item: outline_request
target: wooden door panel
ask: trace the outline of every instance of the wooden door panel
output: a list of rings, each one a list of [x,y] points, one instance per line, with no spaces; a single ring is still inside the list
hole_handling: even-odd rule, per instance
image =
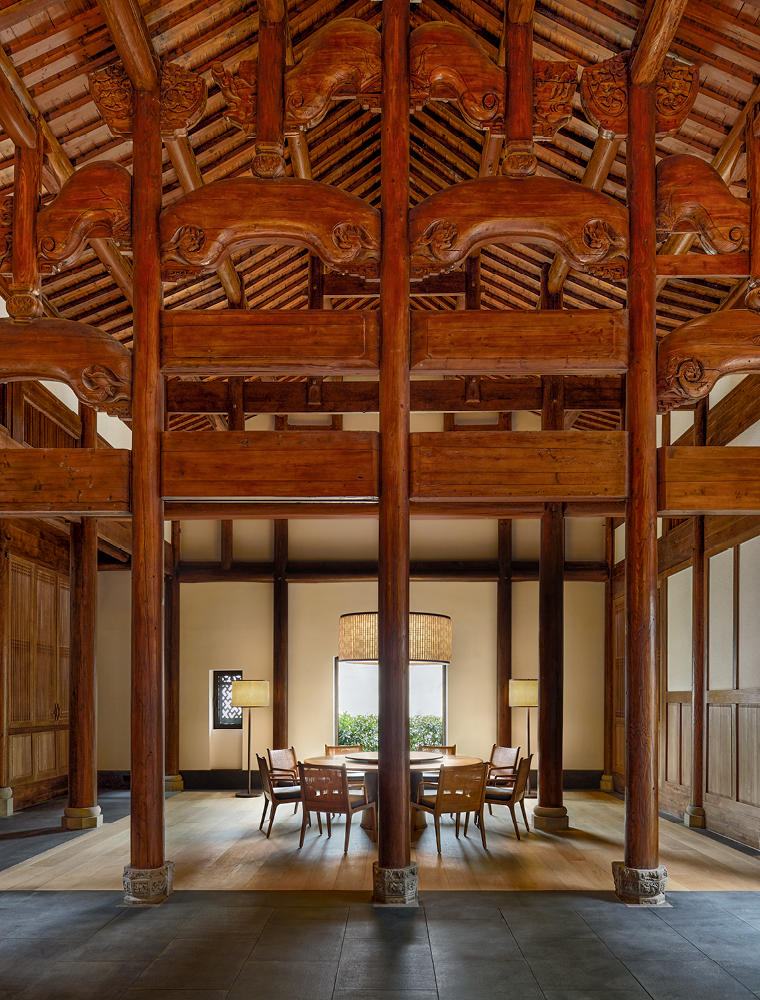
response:
[[[53,729],[48,731],[36,732],[32,734],[33,766],[33,776],[35,780],[53,777],[57,772],[56,757],[56,733]]]
[[[9,737],[9,780],[12,784],[19,781],[30,780],[32,776],[32,737],[28,732],[21,734],[14,734]]]
[[[707,791],[712,794],[733,798],[735,794],[734,709],[732,705],[709,704],[707,712],[708,730],[708,742]]]
[[[738,734],[738,799],[749,805],[760,806],[760,705],[739,705],[737,714]]]
[[[31,612],[34,606],[33,591],[33,565],[10,557],[9,589],[9,669],[8,724],[29,723],[33,716],[33,696],[32,691],[33,669],[33,618]]]
[[[55,721],[57,670],[57,575],[53,572],[38,566],[36,574],[36,657],[34,679],[35,701],[35,721],[42,722]]]

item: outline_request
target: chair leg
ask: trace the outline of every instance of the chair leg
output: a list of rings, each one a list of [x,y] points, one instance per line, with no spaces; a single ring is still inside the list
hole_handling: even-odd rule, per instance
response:
[[[321,813],[317,812],[317,819],[319,834],[322,835],[322,828]]]
[[[348,850],[351,828],[351,824],[352,814],[349,810],[346,814],[346,826],[344,848],[344,854],[347,854]]]
[[[440,816],[436,813],[434,817],[434,821],[436,837],[437,848],[437,852],[440,856],[441,852],[440,831]]]
[[[259,828],[260,832],[262,830],[264,821],[266,817],[269,804],[269,800],[265,798],[264,806],[260,822]]]
[[[278,803],[277,803],[275,799],[272,803],[272,805],[268,827],[266,835],[267,839],[269,839]]]
[[[520,840],[519,830],[517,825],[515,812],[513,803],[509,803],[508,807],[510,811],[516,835],[518,840]]]
[[[528,823],[527,816],[524,804],[524,800],[520,799],[520,804],[526,827],[526,831],[530,833],[530,828]]]
[[[488,805],[489,815],[493,816],[492,805],[489,801]]]
[[[479,823],[482,841],[483,846],[484,850],[487,850],[486,837],[484,820],[482,806],[479,816],[480,821]]]
[[[310,819],[310,815],[308,811],[304,809],[300,836],[299,849],[301,849],[303,845],[306,827],[307,823]]]
[[[464,836],[466,837],[468,832],[468,828],[469,820],[470,813],[468,811],[465,815],[464,828]]]
[[[331,836],[331,813],[327,811],[326,815],[327,833],[329,839]]]
[[[297,800],[294,805],[294,811],[293,815],[297,814],[297,810],[299,803]]]
[[[460,834],[460,813],[455,813],[455,829],[456,837],[459,838]]]

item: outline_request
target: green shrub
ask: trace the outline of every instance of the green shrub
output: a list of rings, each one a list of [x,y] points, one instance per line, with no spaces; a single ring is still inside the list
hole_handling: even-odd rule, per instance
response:
[[[338,745],[360,745],[366,750],[375,752],[378,748],[378,717],[374,715],[354,715],[344,712],[339,715],[338,724]],[[410,747],[415,750],[418,745],[441,745],[443,741],[443,721],[441,717],[430,715],[419,715],[410,717]]]

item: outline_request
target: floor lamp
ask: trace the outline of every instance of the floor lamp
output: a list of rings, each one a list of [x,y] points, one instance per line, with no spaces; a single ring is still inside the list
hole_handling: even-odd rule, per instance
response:
[[[526,708],[527,736],[527,756],[530,757],[530,709],[538,706],[538,681],[534,679],[509,679],[509,708],[522,707]],[[530,775],[529,773],[526,788],[526,795],[530,795]]]
[[[240,680],[231,682],[231,706],[248,709],[247,758],[248,782],[247,791],[236,792],[236,797],[250,798],[260,795],[259,791],[251,792],[251,739],[252,717],[251,709],[257,707],[268,707],[270,703],[270,684],[268,680]]]

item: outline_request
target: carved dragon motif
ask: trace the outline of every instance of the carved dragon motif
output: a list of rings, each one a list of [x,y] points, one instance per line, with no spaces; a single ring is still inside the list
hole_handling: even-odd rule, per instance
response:
[[[544,246],[561,255],[571,267],[581,270],[627,254],[628,218],[626,208],[608,196],[563,180],[541,177],[518,179],[499,177],[465,182],[440,191],[413,208],[409,214],[414,272],[422,275],[452,269],[479,247],[488,243],[524,243]]]
[[[47,379],[66,382],[84,404],[120,417],[128,417],[130,413],[132,370],[131,353],[109,335],[92,326],[65,320],[44,318],[22,323],[0,319],[0,381],[14,381],[32,379]]]
[[[657,167],[656,222],[658,239],[662,240],[672,233],[695,233],[706,252],[715,254],[732,253],[747,249],[749,241],[749,202],[734,196],[718,172],[709,163],[694,156],[684,154],[662,158]]]
[[[347,273],[368,275],[377,273],[380,232],[379,212],[361,200],[334,187],[299,179],[262,180],[255,178],[235,178],[216,182],[186,194],[162,213],[160,225],[162,257],[165,277],[192,270],[213,270],[232,253],[259,244],[285,244],[306,247],[321,258],[328,267]]]
[[[227,71],[221,63],[212,64],[212,75],[228,104],[225,115],[228,120],[242,130],[247,137],[254,137],[256,132],[257,90],[257,65],[255,61],[245,60],[238,65],[236,72]]]
[[[562,62],[533,59],[534,99],[533,133],[537,139],[550,139],[572,119],[572,100],[578,85],[578,64],[572,61]]]
[[[162,137],[170,137],[186,134],[187,130],[199,120],[205,108],[207,92],[205,80],[200,76],[174,63],[162,63],[160,70],[160,90],[161,102],[160,125]],[[102,117],[114,136],[130,136],[133,131],[134,107],[134,94],[132,85],[122,64],[116,63],[89,74],[90,92]]]
[[[66,181],[59,194],[39,212],[37,222],[38,252],[40,259],[56,269],[75,263],[86,248],[88,240],[95,238],[111,238],[119,242],[129,242],[131,235],[131,176],[125,168],[110,161],[96,161],[80,168]]]
[[[697,402],[710,392],[719,378],[728,374],[760,371],[760,317],[754,310],[719,310],[688,322],[666,335],[658,346],[657,363],[658,409],[663,413],[674,407]]]
[[[585,115],[595,127],[617,136],[625,136],[628,131],[628,75],[627,64],[630,53],[624,52],[585,69],[582,75],[580,87],[581,102]],[[693,105],[699,88],[698,68],[667,56],[656,80],[655,89],[656,130],[659,135],[676,132],[682,125]]]

